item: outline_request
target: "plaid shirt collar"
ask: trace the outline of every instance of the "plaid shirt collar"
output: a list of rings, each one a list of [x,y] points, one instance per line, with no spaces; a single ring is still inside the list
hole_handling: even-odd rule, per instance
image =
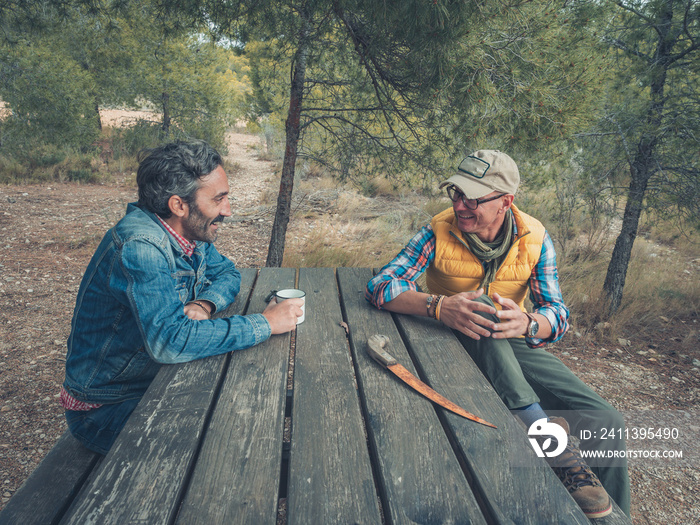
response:
[[[191,243],[179,234],[168,224],[159,216],[156,213],[156,216],[167,231],[174,237],[178,244],[183,250],[184,253],[189,257],[191,257],[196,247],[196,243]]]

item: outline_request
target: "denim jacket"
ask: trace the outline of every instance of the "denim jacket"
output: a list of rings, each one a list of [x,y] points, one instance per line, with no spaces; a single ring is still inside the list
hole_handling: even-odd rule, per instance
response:
[[[192,320],[184,314],[184,304],[194,299],[209,300],[218,311],[233,302],[240,289],[240,274],[231,261],[221,255],[211,243],[198,242],[191,258],[186,255],[176,241],[163,227],[155,215],[133,204],[129,204],[125,216],[105,235],[86,269],[78,293],[69,336],[64,387],[77,400],[94,403],[115,403],[142,396],[162,364],[180,363],[253,346],[266,340],[271,334],[269,323],[262,314],[256,314],[211,320]]]

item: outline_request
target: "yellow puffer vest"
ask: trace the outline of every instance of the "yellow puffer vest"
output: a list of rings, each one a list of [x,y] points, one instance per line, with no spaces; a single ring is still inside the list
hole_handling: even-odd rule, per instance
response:
[[[431,293],[451,296],[460,292],[476,291],[484,275],[484,271],[480,262],[471,252],[459,229],[454,225],[455,219],[453,208],[449,208],[434,217],[430,223],[436,237],[436,249],[435,258],[426,271],[426,283]],[[544,226],[536,219],[518,210],[516,206],[511,206],[518,233],[505,259],[496,274],[494,282],[490,284],[485,292],[492,298],[494,293],[513,300],[525,311],[524,302],[528,289],[527,284],[533,269],[540,257],[545,231]]]

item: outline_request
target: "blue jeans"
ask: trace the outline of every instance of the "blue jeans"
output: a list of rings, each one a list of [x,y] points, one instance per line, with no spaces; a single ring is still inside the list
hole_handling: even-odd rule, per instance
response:
[[[76,411],[66,410],[65,415],[71,434],[83,445],[88,449],[103,455],[107,453],[140,400],[137,398],[114,404],[106,404],[88,411]]]

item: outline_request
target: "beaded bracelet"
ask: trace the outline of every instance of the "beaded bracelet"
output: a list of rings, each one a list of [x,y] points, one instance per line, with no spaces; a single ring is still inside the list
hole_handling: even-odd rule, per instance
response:
[[[429,295],[426,301],[427,316],[429,317],[433,317],[433,314],[431,314],[431,307],[434,305],[436,306],[436,302],[435,305],[434,302],[437,298],[437,296],[435,295]]]

